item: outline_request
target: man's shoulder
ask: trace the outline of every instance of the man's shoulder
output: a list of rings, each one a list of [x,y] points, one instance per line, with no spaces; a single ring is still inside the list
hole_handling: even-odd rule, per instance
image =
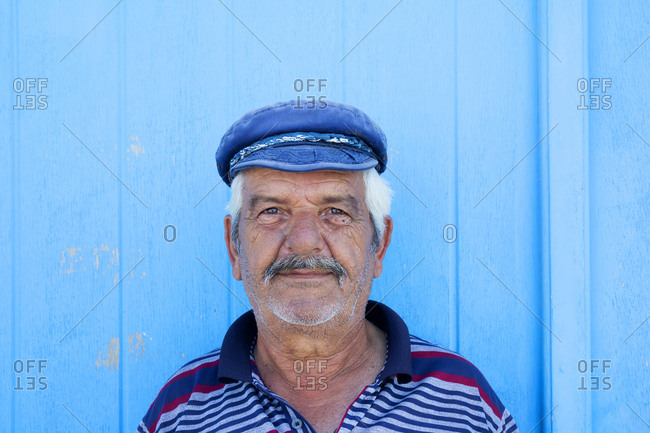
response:
[[[411,355],[413,360],[419,359],[423,359],[427,366],[426,362],[437,362],[443,364],[469,366],[474,369],[479,370],[469,360],[457,352],[451,350],[441,345],[427,341],[414,335],[410,334]]]
[[[495,392],[479,369],[467,359],[459,354],[440,345],[431,343],[418,337],[410,335],[411,351],[413,374],[411,383],[415,386],[422,386],[429,387],[430,394],[438,396],[452,395],[457,399],[463,399],[468,405],[477,406],[482,406],[485,412],[507,424],[514,423],[509,413],[500,400]]]
[[[445,372],[449,375],[477,379],[485,380],[478,368],[467,359],[458,353],[438,344],[432,343],[410,334],[411,354],[414,380],[422,378],[424,376],[431,376],[431,373],[438,372]]]
[[[154,400],[140,424],[137,432],[154,432],[167,417],[165,415],[179,412],[182,408],[192,398],[196,398],[197,394],[204,395],[213,394],[224,388],[225,384],[220,381],[218,373],[221,349],[216,349],[186,363],[169,378],[163,386]]]

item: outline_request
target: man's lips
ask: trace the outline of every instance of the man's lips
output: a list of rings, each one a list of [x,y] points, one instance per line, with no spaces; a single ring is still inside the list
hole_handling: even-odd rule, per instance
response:
[[[305,269],[299,270],[294,270],[284,273],[277,274],[282,276],[296,278],[319,278],[331,275],[333,274],[330,272],[313,270]]]

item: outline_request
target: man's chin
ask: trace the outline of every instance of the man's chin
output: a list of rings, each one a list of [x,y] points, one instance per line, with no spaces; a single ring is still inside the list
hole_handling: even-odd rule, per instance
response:
[[[294,301],[290,303],[285,303],[278,305],[271,303],[268,306],[269,310],[276,316],[283,321],[293,325],[306,326],[317,326],[329,322],[337,316],[343,311],[345,303],[336,303],[325,305],[320,300],[313,300],[311,301]]]

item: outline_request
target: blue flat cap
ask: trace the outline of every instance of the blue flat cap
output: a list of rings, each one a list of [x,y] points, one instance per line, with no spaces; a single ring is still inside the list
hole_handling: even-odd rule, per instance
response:
[[[386,137],[377,124],[364,113],[353,106],[326,100],[320,106],[292,100],[262,107],[247,113],[232,125],[222,138],[216,154],[216,160],[219,174],[228,186],[238,172],[246,168],[261,167],[283,171],[300,172],[323,170],[360,171],[375,167],[380,174],[386,169],[387,158],[386,147]]]

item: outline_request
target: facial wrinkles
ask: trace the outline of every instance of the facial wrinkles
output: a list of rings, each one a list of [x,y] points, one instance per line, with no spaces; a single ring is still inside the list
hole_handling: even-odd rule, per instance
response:
[[[316,317],[302,317],[294,311],[291,307],[284,305],[283,301],[277,298],[272,291],[268,290],[270,287],[270,283],[256,278],[252,273],[245,253],[240,254],[240,265],[246,285],[250,288],[250,292],[257,311],[261,322],[268,327],[268,325],[264,317],[262,306],[263,305],[275,315],[284,321],[293,325],[314,326],[327,322],[340,313],[345,304],[341,300],[332,305],[323,305]],[[260,301],[256,293],[262,286],[266,286],[268,294],[266,298]],[[341,266],[346,276],[348,272]],[[274,263],[279,261],[277,259]]]
[[[266,306],[272,313],[284,321],[291,324],[311,327],[328,322],[340,314],[345,308],[350,298],[354,295],[354,301],[352,315],[367,281],[367,277],[369,269],[369,262],[368,257],[372,254],[370,250],[357,281],[350,281],[351,289],[348,297],[340,297],[333,302],[323,302],[319,305],[318,310],[310,315],[300,314],[300,310],[293,308],[274,296],[274,291],[269,291],[269,297]],[[303,258],[294,254],[274,261],[265,271],[263,281],[265,286],[270,287],[271,279],[281,273],[285,273],[295,269],[323,270],[331,273],[338,279],[339,288],[344,289],[344,279],[348,277],[348,271],[333,257],[312,256]],[[302,283],[303,288],[306,283]]]
[[[267,324],[264,317],[260,302],[258,300],[253,287],[255,287],[251,277],[250,271],[246,257],[247,256],[240,251],[239,258],[240,256],[240,266],[245,283],[250,289],[251,296],[253,297],[253,301],[255,305],[252,305],[257,312],[256,319],[259,317],[260,322],[261,322],[268,328]]]
[[[317,300],[319,303],[318,309],[310,315],[301,314],[301,310],[286,304],[286,300],[277,299],[273,291],[269,291],[269,295],[265,306],[275,315],[285,322],[296,325],[313,327],[328,322],[339,314],[344,308],[346,304],[345,299],[339,298],[334,302],[328,302]],[[265,285],[270,287],[270,282]]]
[[[327,305],[322,305],[320,310],[316,316],[307,317],[298,315],[295,310],[276,299],[271,292],[266,306],[272,313],[286,322],[291,324],[305,326],[314,326],[326,323],[342,312],[347,304],[350,297],[355,296],[348,319],[352,319],[356,310],[359,299],[365,288],[371,271],[370,266],[373,254],[371,250],[368,250],[363,268],[356,281],[349,281],[352,286],[349,297],[340,299],[334,303]],[[284,259],[277,260],[267,268],[266,276],[271,268],[280,268],[274,266],[275,262],[281,265],[287,264],[291,265],[296,264],[300,265],[302,259],[291,256]],[[342,287],[342,277],[339,280],[339,286]],[[303,261],[308,262],[313,258],[308,258]],[[265,280],[264,284],[268,286],[269,282]],[[331,259],[337,262],[336,259]]]
[[[371,248],[367,253],[364,269],[360,276],[358,284],[357,292],[354,303],[351,309],[349,318],[352,319],[358,303],[358,300],[365,287],[368,277],[370,270],[371,256],[372,258],[373,252]]]
[[[306,269],[331,270],[338,280],[339,287],[343,288],[344,279],[348,277],[348,273],[335,258],[311,257],[305,259],[295,256],[291,256],[276,260],[266,269],[263,278],[259,279],[252,274],[245,256],[241,255],[241,264],[244,275],[259,313],[260,321],[266,325],[266,321],[262,311],[261,305],[265,306],[270,312],[285,322],[296,325],[313,327],[330,321],[344,310],[350,298],[354,295],[354,299],[348,320],[353,318],[358,302],[368,281],[368,276],[371,272],[370,265],[373,254],[369,249],[363,267],[356,281],[348,281],[352,286],[348,297],[338,299],[334,302],[321,304],[315,314],[309,315],[300,314],[300,311],[286,304],[286,300],[279,299],[270,288],[271,279],[281,272],[287,272],[294,269]],[[267,296],[260,300],[257,294],[258,288],[267,288]]]
[[[329,321],[341,313],[353,298],[352,310],[350,316],[354,315],[358,301],[367,284],[372,251],[365,248],[361,227],[354,224],[349,227],[341,227],[340,235],[346,239],[362,251],[367,251],[365,263],[357,271],[354,281],[348,281],[349,293],[344,298],[332,296],[331,292],[320,301],[316,300],[309,303],[312,307],[308,312],[298,307],[288,299],[272,289],[272,279],[279,273],[288,272],[294,269],[309,269],[330,272],[337,278],[339,288],[344,289],[344,280],[349,274],[336,259],[321,256],[303,258],[299,257],[289,257],[274,260],[263,275],[258,275],[258,270],[251,270],[248,262],[241,253],[242,270],[251,293],[252,300],[256,303],[261,321],[265,322],[261,311],[263,306],[280,319],[290,324],[306,326],[316,326]],[[303,199],[292,203],[293,207],[311,207],[319,203],[318,189],[339,190],[344,195],[350,194],[350,185],[354,191],[354,183],[343,188],[331,186],[331,182],[318,180],[311,185],[318,184],[316,190],[288,180],[291,185],[288,189],[292,192],[289,196],[299,196]],[[280,280],[278,287],[286,285],[295,289],[301,287],[315,287],[313,282],[298,283]],[[248,244],[249,248],[261,248],[253,246],[258,239],[259,231],[253,229],[249,234]],[[266,189],[267,182],[275,180],[262,178],[262,182],[256,181],[257,185],[264,184]],[[325,226],[326,233],[333,232],[334,228]],[[255,224],[248,216],[246,222]],[[280,230],[277,234],[285,237],[284,233]]]

